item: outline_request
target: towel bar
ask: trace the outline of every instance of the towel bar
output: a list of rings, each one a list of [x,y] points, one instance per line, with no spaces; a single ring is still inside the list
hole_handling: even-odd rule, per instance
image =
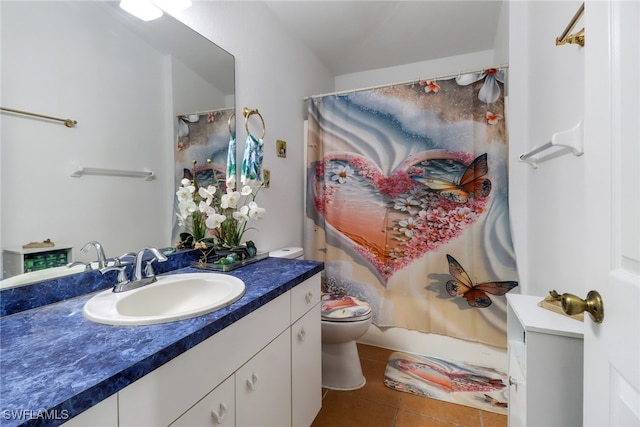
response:
[[[70,175],[72,177],[80,177],[84,175],[92,175],[115,176],[143,178],[147,181],[153,180],[155,176],[154,172],[146,169],[142,171],[119,170],[115,169],[82,167],[81,165],[76,165]]]
[[[554,133],[550,141],[540,146],[534,148],[528,152],[520,155],[520,161],[530,164],[534,169],[538,167],[538,163],[557,157],[569,151],[570,151],[576,156],[580,156],[584,153],[583,148],[583,140],[582,123],[581,121],[572,128],[562,132]],[[534,156],[553,147],[559,147],[562,148],[547,155],[534,157]]]

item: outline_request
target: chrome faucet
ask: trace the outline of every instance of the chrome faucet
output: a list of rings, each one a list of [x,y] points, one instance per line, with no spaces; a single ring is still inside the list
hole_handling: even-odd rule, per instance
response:
[[[152,248],[144,248],[135,255],[135,263],[133,267],[132,280],[129,280],[126,273],[126,267],[130,264],[120,262],[121,258],[130,257],[132,254],[125,254],[117,260],[116,264],[100,269],[100,273],[104,274],[110,271],[118,271],[118,283],[114,285],[113,292],[122,292],[139,288],[146,285],[153,283],[157,280],[155,274],[151,265],[153,261],[164,262],[168,258],[157,249]],[[146,267],[142,268],[142,263],[147,250],[153,254],[153,258],[146,261]]]
[[[98,258],[98,269],[101,269],[107,266],[106,257],[102,246],[99,242],[95,241],[91,241],[87,243],[82,247],[81,251],[86,253],[88,250],[90,246],[94,246],[96,250]]]
[[[144,273],[145,271],[142,266],[142,262],[145,254],[148,250],[154,255],[158,262],[163,262],[167,261],[167,257],[163,254],[157,249],[152,247],[147,247],[149,248],[144,248],[139,251],[136,257],[135,265],[133,270],[132,277],[133,281],[139,281],[143,280],[145,275]],[[150,277],[155,281],[155,274],[151,273]],[[151,272],[152,270],[150,264],[149,263],[148,267]]]

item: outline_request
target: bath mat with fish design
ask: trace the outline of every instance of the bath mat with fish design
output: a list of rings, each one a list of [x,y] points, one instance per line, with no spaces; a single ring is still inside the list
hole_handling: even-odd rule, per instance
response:
[[[384,383],[387,387],[400,391],[457,404],[468,406],[500,414],[507,414],[507,397],[508,391],[506,374],[493,369],[432,357],[399,352],[395,352],[390,355],[384,374]]]

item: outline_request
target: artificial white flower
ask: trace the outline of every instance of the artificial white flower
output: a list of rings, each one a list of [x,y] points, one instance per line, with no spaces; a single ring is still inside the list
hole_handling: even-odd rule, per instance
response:
[[[239,211],[237,211],[233,212],[233,218],[239,221],[246,221],[248,218],[248,214],[249,210],[248,206],[245,205],[241,207]]]
[[[186,199],[184,200],[180,200],[178,204],[178,208],[180,212],[186,212],[190,214],[196,212],[197,208],[197,206],[193,200],[191,199]]]
[[[193,186],[182,186],[184,187],[180,187],[176,193],[177,197],[179,201],[184,201],[189,200],[193,197],[192,196],[195,191],[195,187]]]
[[[248,204],[249,209],[249,213],[248,214],[249,218],[254,219],[261,219],[263,215],[266,210],[265,208],[261,208],[253,201]]]
[[[209,207],[210,207],[211,199],[205,199],[207,200],[202,200],[198,205],[198,209],[199,211],[204,213],[208,211]]]
[[[225,215],[215,213],[208,216],[205,222],[206,226],[210,229],[214,229],[219,228],[222,223],[227,219]]]
[[[210,185],[206,188],[200,187],[198,192],[201,197],[205,199],[209,200],[209,205],[211,202],[211,198],[212,200],[217,189],[214,185]]]
[[[179,226],[184,227],[186,224],[187,219],[189,219],[190,215],[189,213],[185,212],[179,212],[175,214],[177,215],[178,221]]]
[[[239,191],[235,190],[235,177],[228,177],[226,195],[217,196],[219,190],[217,185],[199,186],[197,180],[181,179],[181,185],[176,192],[177,200],[177,221],[180,226],[186,228],[187,233],[181,233],[181,244],[188,244],[193,247],[207,252],[212,238],[214,246],[227,247],[235,247],[240,245],[245,231],[253,228],[247,226],[249,219],[261,218],[266,209],[259,207],[254,201],[260,188],[254,192],[248,184]],[[194,176],[196,161],[193,160],[194,168]],[[187,237],[191,237],[190,241]]]
[[[237,205],[240,195],[240,193],[228,187],[226,194],[221,197],[221,208],[225,209],[230,208],[235,209]]]
[[[227,177],[226,182],[228,188],[235,188],[236,184],[236,179],[235,175],[232,175]]]

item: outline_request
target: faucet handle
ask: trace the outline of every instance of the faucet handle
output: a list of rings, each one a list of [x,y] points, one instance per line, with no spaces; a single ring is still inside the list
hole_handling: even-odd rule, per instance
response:
[[[155,272],[153,268],[152,263],[157,260],[157,257],[153,257],[152,259],[146,261],[146,264],[144,272],[146,277],[151,277],[155,276]]]
[[[135,262],[136,253],[130,252],[122,255],[118,257],[113,258],[114,262],[114,266],[118,266],[129,265],[136,263]]]
[[[110,271],[116,270],[118,273],[117,279],[118,281],[117,286],[123,285],[129,283],[129,280],[126,274],[126,266],[111,266],[100,269],[100,273],[104,274]]]
[[[69,263],[65,266],[68,268],[72,268],[79,265],[84,265],[85,267],[84,271],[92,271],[91,263],[86,263],[78,261],[74,261],[76,262]]]

